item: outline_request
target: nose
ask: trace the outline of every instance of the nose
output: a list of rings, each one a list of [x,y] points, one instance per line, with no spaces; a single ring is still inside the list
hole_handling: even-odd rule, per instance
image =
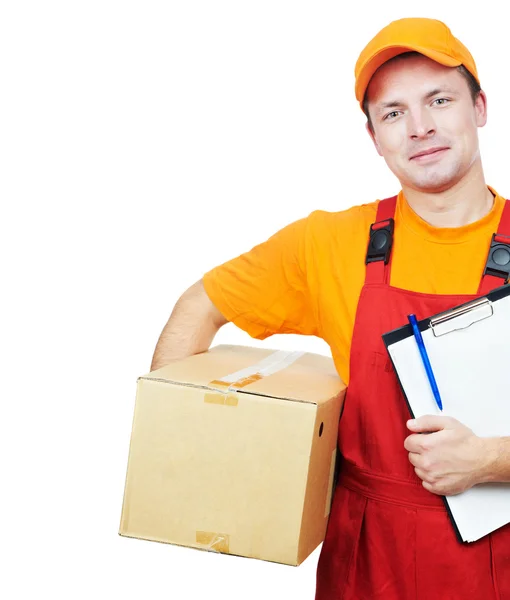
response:
[[[436,126],[430,113],[425,108],[421,108],[409,112],[409,136],[414,140],[426,139],[432,137],[436,131]]]

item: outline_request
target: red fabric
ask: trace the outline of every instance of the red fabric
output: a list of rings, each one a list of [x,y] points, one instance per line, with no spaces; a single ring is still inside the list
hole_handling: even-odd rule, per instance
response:
[[[343,458],[317,571],[316,600],[510,600],[510,526],[506,526],[474,543],[466,544],[458,542],[441,497],[425,490],[408,459],[403,440],[411,433],[405,426],[410,415],[382,340],[382,334],[406,324],[408,314],[415,313],[419,320],[477,297],[462,295],[427,295],[389,286],[389,269],[380,269],[381,262],[368,264],[366,281],[359,299],[351,352],[351,379],[339,428],[339,449]],[[381,202],[377,220],[387,219],[391,199]]]
[[[505,280],[504,279],[490,274],[486,274],[483,279],[480,285],[479,291],[479,295],[483,296],[487,294],[492,290],[496,288],[505,284]]]
[[[373,223],[372,229],[374,230],[378,230],[388,226],[390,223],[389,219],[388,221],[381,221],[374,224]]]
[[[503,210],[497,233],[503,237],[496,236],[494,240],[506,243],[510,243],[510,238],[508,237],[510,234],[510,202],[507,201]],[[505,284],[505,280],[496,276],[487,274],[488,275],[483,276],[478,291],[479,295],[485,295],[493,289]]]
[[[510,237],[509,237],[505,235],[497,235],[494,237],[494,241],[505,244],[510,244]]]
[[[383,200],[379,202],[377,215],[376,222],[384,220],[388,220],[395,217],[395,213],[397,200],[397,196],[394,196]]]

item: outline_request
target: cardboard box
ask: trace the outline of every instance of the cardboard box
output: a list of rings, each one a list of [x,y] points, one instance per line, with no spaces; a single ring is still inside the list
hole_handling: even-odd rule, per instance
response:
[[[208,351],[168,365],[139,378],[120,529],[122,535],[294,565],[300,564],[324,539],[331,501],[336,454],[338,423],[345,390],[330,358],[310,353],[276,351],[251,347],[220,345]]]

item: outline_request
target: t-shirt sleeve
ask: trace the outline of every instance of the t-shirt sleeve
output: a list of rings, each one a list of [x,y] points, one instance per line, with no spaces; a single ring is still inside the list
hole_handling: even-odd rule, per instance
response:
[[[307,235],[309,216],[286,226],[264,242],[256,246],[249,251],[207,272],[203,277],[203,282],[206,292],[213,303],[223,316],[245,331],[253,338],[264,339],[274,334],[291,333],[310,335],[317,335],[316,321],[307,282]]]

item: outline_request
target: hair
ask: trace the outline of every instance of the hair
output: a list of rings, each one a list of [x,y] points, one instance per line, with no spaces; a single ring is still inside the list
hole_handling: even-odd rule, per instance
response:
[[[455,68],[463,75],[467,82],[469,88],[473,103],[475,103],[481,90],[480,85],[474,76],[468,71],[464,65],[461,65]],[[368,105],[368,95],[366,92],[363,101],[363,111],[367,118],[368,126],[373,133],[374,131],[373,124],[370,117]],[[423,56],[419,53],[414,51],[409,51],[396,56],[386,62],[385,64],[390,62],[408,58],[415,56]]]

